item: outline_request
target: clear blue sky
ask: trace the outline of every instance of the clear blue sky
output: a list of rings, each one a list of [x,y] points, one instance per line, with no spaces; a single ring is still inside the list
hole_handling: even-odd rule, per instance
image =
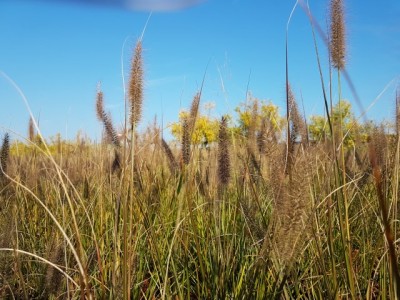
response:
[[[97,140],[102,129],[95,115],[95,99],[97,82],[101,81],[107,109],[112,113],[115,124],[121,125],[123,113],[123,92],[121,74],[121,53],[124,40],[128,38],[123,54],[124,72],[128,76],[132,51],[150,12],[130,10],[115,6],[82,5],[66,1],[0,0],[0,69],[17,82],[26,95],[35,116],[39,118],[42,131],[47,138],[59,132],[63,137],[74,138],[77,131],[81,130]],[[155,115],[166,124],[177,119],[179,110],[188,107],[201,82],[207,67],[202,103],[213,102],[217,105],[212,113],[217,117],[227,113],[234,114],[233,109],[245,99],[247,86],[254,97],[271,100],[284,110],[285,88],[285,35],[286,23],[295,1],[269,0],[208,0],[183,10],[153,13],[144,36],[145,92],[143,126],[151,123]],[[364,106],[368,106],[390,81],[400,75],[400,0],[380,1],[346,1],[346,9],[348,48],[347,68]],[[323,113],[322,96],[309,22],[304,12],[299,7],[294,14],[289,32],[290,81],[298,100],[303,97],[307,116]],[[28,120],[28,113],[19,95],[4,78],[0,76],[0,130],[10,129],[26,136]],[[395,82],[386,92],[369,113],[369,117],[377,120],[390,119],[394,113]],[[329,1],[311,0],[310,5],[315,18],[325,27]],[[319,38],[319,45],[327,77],[327,51]],[[345,83],[343,97],[356,104]]]

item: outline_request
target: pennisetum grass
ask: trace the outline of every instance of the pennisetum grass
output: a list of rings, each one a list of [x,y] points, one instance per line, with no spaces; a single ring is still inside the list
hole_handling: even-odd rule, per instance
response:
[[[229,134],[228,130],[227,117],[223,116],[221,120],[219,128],[218,145],[218,177],[219,183],[221,187],[225,187],[229,184],[231,168],[230,158],[229,143]]]
[[[55,265],[59,266],[63,264],[64,260],[64,251],[62,243],[58,244],[60,245],[55,245],[54,249],[52,249],[49,261],[53,262],[47,266],[45,281],[45,298],[48,298],[50,295],[57,296],[62,284],[63,274],[57,269],[52,266]]]
[[[346,56],[346,36],[344,12],[344,0],[331,0],[330,7],[330,48],[331,62],[333,67],[338,70],[341,70],[345,68]]]
[[[135,195],[135,188],[133,182],[135,175],[135,157],[137,149],[136,148],[136,130],[142,115],[143,91],[143,70],[142,47],[142,39],[139,39],[135,48],[131,66],[130,79],[128,89],[128,96],[130,107],[129,122],[131,138],[130,151],[130,164],[128,178],[132,178],[128,183],[129,195],[123,198],[124,200],[122,209],[123,209],[123,263],[122,269],[123,271],[123,293],[124,299],[130,299],[131,297],[130,291],[132,266],[131,259],[134,255],[131,250],[132,245],[131,241],[132,235],[133,217],[132,219]]]
[[[195,127],[196,120],[198,115],[199,107],[200,104],[201,92],[198,92],[193,98],[191,105],[189,114],[189,118],[188,122],[189,124],[189,131],[190,135],[192,135]]]
[[[103,93],[100,89],[97,91],[96,102],[96,113],[98,120],[102,122],[103,124],[106,136],[106,140],[110,143],[117,148],[121,147],[120,146],[120,143],[118,137],[117,131],[115,129],[111,119],[111,115],[110,114],[105,112],[104,107],[104,97]]]
[[[31,142],[34,142],[35,138],[35,131],[34,124],[32,118],[29,119],[28,132],[28,137]]]
[[[10,134],[6,133],[2,141],[2,146],[0,150],[0,164],[1,170],[0,177],[3,178],[4,178],[6,173],[7,173],[7,168],[9,156],[10,148],[10,140],[9,135]]]
[[[339,158],[340,156],[340,162],[337,166],[337,176],[338,180],[337,182],[343,186],[342,192],[340,193],[337,201],[340,226],[340,231],[342,239],[343,249],[343,255],[346,265],[347,272],[346,272],[348,284],[350,289],[351,297],[354,298],[356,294],[352,257],[352,251],[350,231],[349,208],[348,194],[345,190],[347,180],[346,177],[344,139],[343,135],[344,125],[341,114],[338,126],[338,134],[340,149]],[[344,0],[331,0],[330,7],[330,45],[329,43],[330,61],[332,66],[337,72],[337,79],[339,106],[339,110],[341,110],[342,97],[341,80],[340,73],[345,68],[346,56],[346,47],[344,7]],[[341,169],[341,174],[339,174],[339,169]]]
[[[184,117],[182,121],[182,127],[181,148],[181,152],[182,166],[188,165],[190,162],[190,146],[191,142],[190,139],[191,136],[190,131],[191,133],[190,126],[190,121],[188,117]]]
[[[315,139],[299,109],[289,82],[289,52],[286,44],[286,131],[281,129],[282,117],[275,123],[263,110],[263,101],[246,102],[246,116],[250,120],[237,127],[232,116],[225,116],[214,122],[207,137],[207,149],[195,141],[204,124],[199,108],[201,91],[195,95],[188,112],[183,119],[176,143],[163,139],[155,122],[143,133],[138,130],[143,104],[143,75],[142,38],[137,42],[132,59],[130,79],[127,91],[124,135],[130,135],[123,145],[109,114],[104,110],[104,95],[99,89],[96,96],[96,114],[103,128],[105,143],[97,144],[78,136],[74,141],[64,141],[59,136],[55,142],[46,143],[32,115],[27,139],[23,142],[4,136],[0,153],[1,178],[8,181],[0,190],[0,298],[51,298],[59,297],[89,299],[303,299],[395,299],[399,292],[399,274],[397,265],[398,223],[398,198],[400,143],[398,135],[399,99],[396,93],[396,128],[391,131],[384,127],[360,124],[349,130],[345,118],[341,119],[329,104],[314,29],[320,30],[308,7],[303,4],[310,18],[322,88],[321,106],[325,106],[324,133],[322,140]],[[330,68],[338,72],[338,98],[342,100],[340,81],[346,66],[345,26],[343,1],[331,1],[331,25],[327,47],[330,52]],[[102,162],[114,154],[108,166]],[[177,154],[181,154],[181,171]],[[54,246],[49,254],[49,244]]]
[[[166,141],[162,137],[161,142],[162,148],[167,157],[169,163],[170,169],[173,174],[178,170],[178,164],[170,147]]]

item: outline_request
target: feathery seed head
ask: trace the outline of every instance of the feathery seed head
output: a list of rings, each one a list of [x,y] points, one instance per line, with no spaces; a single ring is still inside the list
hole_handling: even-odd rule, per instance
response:
[[[49,265],[48,264],[46,272],[45,291],[45,296],[46,298],[50,296],[51,295],[57,295],[63,278],[63,275],[56,269]],[[61,244],[59,244],[53,249],[50,259],[51,262],[59,266],[63,264],[64,249],[63,248]]]
[[[306,139],[306,126],[304,121],[301,115],[300,114],[296,100],[294,95],[291,89],[290,84],[288,88],[289,108],[289,118],[291,122],[291,138],[293,143],[295,142],[296,138],[300,135],[302,139],[303,143]]]
[[[201,95],[199,91],[194,97],[192,101],[190,111],[189,118],[189,132],[192,132],[194,128],[198,113],[200,101],[200,97]]]
[[[96,97],[96,114],[99,121],[103,121],[103,118],[105,114],[104,112],[104,108],[103,93],[101,90],[98,90]]]
[[[130,115],[130,122],[132,127],[136,126],[139,122],[141,118],[142,113],[143,91],[143,80],[142,43],[141,41],[138,41],[136,45],[134,56],[132,61],[131,72],[131,76],[129,86],[129,98],[131,106]]]
[[[3,141],[0,153],[0,164],[1,168],[0,173],[0,177],[4,176],[7,170],[7,163],[9,155],[10,147],[9,135],[10,134],[6,133],[3,139]]]
[[[111,115],[109,114],[104,114],[103,117],[103,123],[108,141],[116,147],[120,147],[120,141],[117,132],[114,127],[111,119]]]
[[[182,150],[182,160],[185,165],[188,165],[190,161],[190,139],[189,122],[188,117],[184,117],[182,121],[182,138],[181,142],[182,146],[181,152]]]
[[[120,140],[119,140],[117,132],[114,127],[111,119],[111,115],[106,113],[104,109],[104,104],[103,95],[102,91],[98,88],[98,90],[96,98],[96,113],[98,120],[102,122],[105,130],[107,140],[116,147],[120,147]]]
[[[333,67],[340,70],[345,67],[346,49],[345,26],[343,0],[331,0],[330,11],[331,16],[330,25],[330,32],[331,30],[330,39],[330,53]]]
[[[221,185],[226,185],[229,183],[230,175],[230,166],[229,143],[229,139],[227,127],[227,119],[224,115],[221,120],[219,129],[218,148],[218,175],[219,181]]]
[[[29,119],[28,136],[30,141],[33,142],[35,137],[35,130],[33,120],[32,118]]]
[[[168,159],[171,171],[174,172],[177,170],[178,166],[176,162],[175,158],[169,146],[166,141],[162,138],[161,141],[161,143],[163,150],[165,153]]]

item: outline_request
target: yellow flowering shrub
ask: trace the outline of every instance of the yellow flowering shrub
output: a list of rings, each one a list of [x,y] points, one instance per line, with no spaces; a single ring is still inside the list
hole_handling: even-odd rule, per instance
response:
[[[218,137],[219,124],[218,120],[215,119],[208,116],[199,115],[196,120],[196,121],[191,139],[192,144],[211,143],[216,141]],[[181,111],[179,114],[179,121],[170,124],[171,134],[178,140],[180,140],[182,135],[182,120],[187,117],[189,117],[189,113],[186,111]]]

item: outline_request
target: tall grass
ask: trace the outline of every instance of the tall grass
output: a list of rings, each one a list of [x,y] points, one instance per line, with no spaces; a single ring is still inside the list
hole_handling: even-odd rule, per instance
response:
[[[322,85],[321,106],[325,106],[329,131],[320,140],[311,140],[305,118],[301,115],[294,92],[289,85],[289,48],[286,47],[286,129],[276,129],[255,101],[249,111],[250,120],[246,128],[233,127],[227,116],[220,118],[217,142],[206,147],[194,144],[192,138],[198,121],[201,91],[195,94],[189,112],[183,119],[180,140],[173,144],[161,137],[157,123],[144,132],[136,130],[142,116],[144,78],[143,77],[142,39],[136,45],[132,60],[123,144],[112,122],[111,115],[104,110],[105,97],[99,88],[96,96],[96,114],[105,132],[101,144],[79,139],[72,143],[59,139],[52,144],[46,144],[34,119],[30,119],[26,143],[12,141],[6,132],[0,151],[0,298],[30,299],[82,298],[81,299],[394,299],[399,296],[398,248],[398,210],[400,139],[398,138],[399,96],[395,100],[395,132],[377,126],[366,132],[354,126],[353,136],[367,135],[367,138],[354,138],[351,147],[346,144],[343,120],[333,121],[315,31],[317,25],[308,10]],[[345,69],[345,23],[343,1],[332,0],[329,48],[331,65],[338,74],[338,100],[341,100],[341,74]]]

